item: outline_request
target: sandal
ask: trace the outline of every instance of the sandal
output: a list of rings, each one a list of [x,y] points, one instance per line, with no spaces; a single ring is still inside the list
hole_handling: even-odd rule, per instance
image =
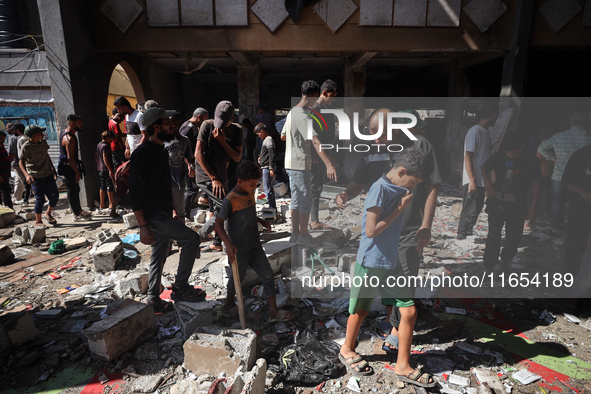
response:
[[[49,224],[53,225],[57,224],[57,220],[52,216],[44,215],[44,217],[48,222]]]
[[[163,301],[163,300],[156,296],[154,297],[150,297],[148,301],[148,305],[152,305],[155,313],[166,313],[170,312],[174,310],[174,305],[170,302]]]
[[[356,354],[346,359],[339,351],[339,359],[346,367],[348,369],[357,374],[364,376],[370,375],[373,373],[373,369],[366,360],[363,359],[360,355]]]
[[[432,378],[430,374],[421,372],[419,369],[415,369],[407,375],[403,375],[397,374],[396,375],[399,380],[403,382],[412,384],[421,387],[426,388],[430,388],[434,387],[437,383]],[[431,380],[431,382],[428,381]]]
[[[399,344],[399,340],[397,336],[393,335],[388,335],[382,347],[382,350],[389,354],[396,354],[398,350]],[[390,345],[394,347],[387,346]]]
[[[294,314],[288,311],[284,310],[279,310],[277,316],[277,317],[268,319],[268,323],[284,322],[287,322],[293,319],[295,316]]]
[[[391,332],[393,328],[393,326],[389,323],[385,321],[381,321],[376,327],[375,331],[377,336],[385,340]]]
[[[206,296],[206,292],[201,289],[188,285],[181,288],[176,288],[174,285],[171,295],[171,299],[175,301],[196,302],[200,302],[205,300]]]

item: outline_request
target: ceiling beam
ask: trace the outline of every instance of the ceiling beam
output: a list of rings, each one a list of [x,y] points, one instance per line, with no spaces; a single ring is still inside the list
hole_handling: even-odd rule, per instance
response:
[[[233,57],[237,62],[240,66],[245,66],[249,67],[253,66],[253,62],[251,61],[247,55],[242,52],[229,52],[229,55]]]
[[[351,56],[350,60],[353,68],[364,67],[367,62],[375,56],[376,56],[378,52],[366,52],[357,55]]]

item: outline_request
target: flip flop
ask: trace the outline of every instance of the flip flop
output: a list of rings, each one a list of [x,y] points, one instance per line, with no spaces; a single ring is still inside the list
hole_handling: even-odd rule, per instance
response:
[[[399,345],[399,338],[393,335],[388,335],[382,347],[382,348],[386,353],[391,354],[397,354],[398,349]],[[387,346],[387,344],[388,344],[395,347],[393,348]]]
[[[57,224],[57,220],[52,216],[50,217],[46,215],[44,215],[44,217],[48,222],[49,224],[53,225]]]
[[[280,310],[276,318],[272,318],[268,320],[268,323],[285,322],[292,320],[295,316],[294,314],[286,310]],[[288,314],[292,316],[288,317],[287,316]]]
[[[397,374],[396,375],[399,380],[403,382],[412,384],[420,387],[427,388],[431,388],[437,386],[437,381],[433,380],[430,374],[421,372],[419,369],[415,369],[407,375],[403,375]],[[430,384],[429,381],[431,378],[432,382]]]
[[[348,358],[346,358],[339,352],[339,360],[345,365],[347,369],[352,371],[352,372],[360,375],[365,376],[373,374],[373,369],[366,360],[364,360],[358,353]],[[353,364],[358,364],[354,366]],[[369,368],[366,370],[364,369]]]
[[[385,321],[381,321],[376,327],[375,331],[377,336],[385,340],[391,332],[393,328],[393,326],[389,323]]]

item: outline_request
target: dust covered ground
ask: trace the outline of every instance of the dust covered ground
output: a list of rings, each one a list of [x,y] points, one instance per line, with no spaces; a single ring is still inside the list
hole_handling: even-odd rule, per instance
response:
[[[126,244],[126,254],[113,272],[96,273],[90,251],[98,233],[107,227],[115,229],[121,239],[138,231],[121,224],[106,224],[108,216],[95,215],[90,222],[74,223],[62,203],[56,212],[58,225],[46,229],[46,242],[36,245],[15,245],[10,237],[14,227],[3,229],[3,245],[9,245],[16,257],[15,263],[0,268],[0,319],[27,310],[38,332],[30,340],[18,346],[7,346],[0,355],[1,393],[50,392],[78,393],[183,392],[208,392],[217,376],[197,375],[184,368],[183,336],[178,311],[156,314],[157,326],[149,336],[121,356],[111,361],[102,360],[90,352],[84,331],[130,301],[146,302],[145,294],[131,293],[123,294],[117,285],[131,275],[147,273],[151,249],[140,243]],[[591,316],[588,299],[575,316],[565,315],[561,298],[533,298],[525,291],[522,297],[503,298],[503,290],[492,286],[485,297],[447,298],[448,294],[428,293],[429,298],[420,302],[410,364],[432,374],[439,384],[427,391],[448,393],[505,392],[539,393],[591,391]],[[294,380],[285,366],[296,369],[285,349],[307,335],[319,341],[342,343],[347,320],[347,300],[299,299],[290,297],[290,267],[285,263],[277,274],[280,305],[297,316],[289,322],[270,323],[266,301],[252,295],[251,287],[244,289],[248,325],[257,335],[256,358],[265,358],[267,365],[265,388],[270,393],[352,392],[409,393],[424,391],[398,381],[393,371],[396,359],[382,350],[382,340],[376,334],[376,325],[385,318],[385,309],[377,298],[362,328],[357,351],[370,362],[375,374],[356,378],[333,361],[333,375],[306,384]],[[482,259],[487,231],[487,216],[482,212],[474,235],[460,242],[454,238],[462,201],[456,189],[443,185],[438,202],[431,243],[425,250],[421,274],[470,275],[483,272]],[[555,268],[562,260],[563,234],[551,230],[542,213],[535,226],[526,230],[514,266],[515,271],[533,273]],[[321,219],[341,231],[335,239],[340,249],[358,244],[363,204],[362,197],[350,202],[347,210],[341,211],[333,203],[333,193],[323,194]],[[225,288],[212,284],[209,267],[225,259],[224,253],[208,252],[195,262],[190,282],[206,290],[215,326],[240,328],[239,318],[225,317],[217,311],[225,298]],[[274,225],[272,233],[260,235],[264,242],[283,242],[288,250],[289,218]],[[49,255],[47,251],[52,241],[80,238],[86,239],[61,255]],[[164,268],[163,285],[170,288],[178,262],[178,248],[174,246]],[[66,291],[69,286],[86,286],[84,292]],[[52,279],[47,274],[59,274],[60,278]]]

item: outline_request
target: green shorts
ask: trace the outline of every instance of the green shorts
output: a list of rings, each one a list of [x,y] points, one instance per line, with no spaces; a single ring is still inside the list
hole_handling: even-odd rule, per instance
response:
[[[392,270],[377,268],[372,268],[364,267],[360,264],[356,263],[350,296],[349,313],[354,314],[361,310],[369,311],[375,297],[377,291],[382,298],[382,303],[387,306],[395,306],[401,308],[415,306],[412,296],[412,289],[407,287],[400,288],[387,286],[387,277],[394,277],[400,274],[401,270]],[[356,281],[355,278],[361,278],[362,286],[355,286]],[[361,279],[357,279],[358,284]]]

